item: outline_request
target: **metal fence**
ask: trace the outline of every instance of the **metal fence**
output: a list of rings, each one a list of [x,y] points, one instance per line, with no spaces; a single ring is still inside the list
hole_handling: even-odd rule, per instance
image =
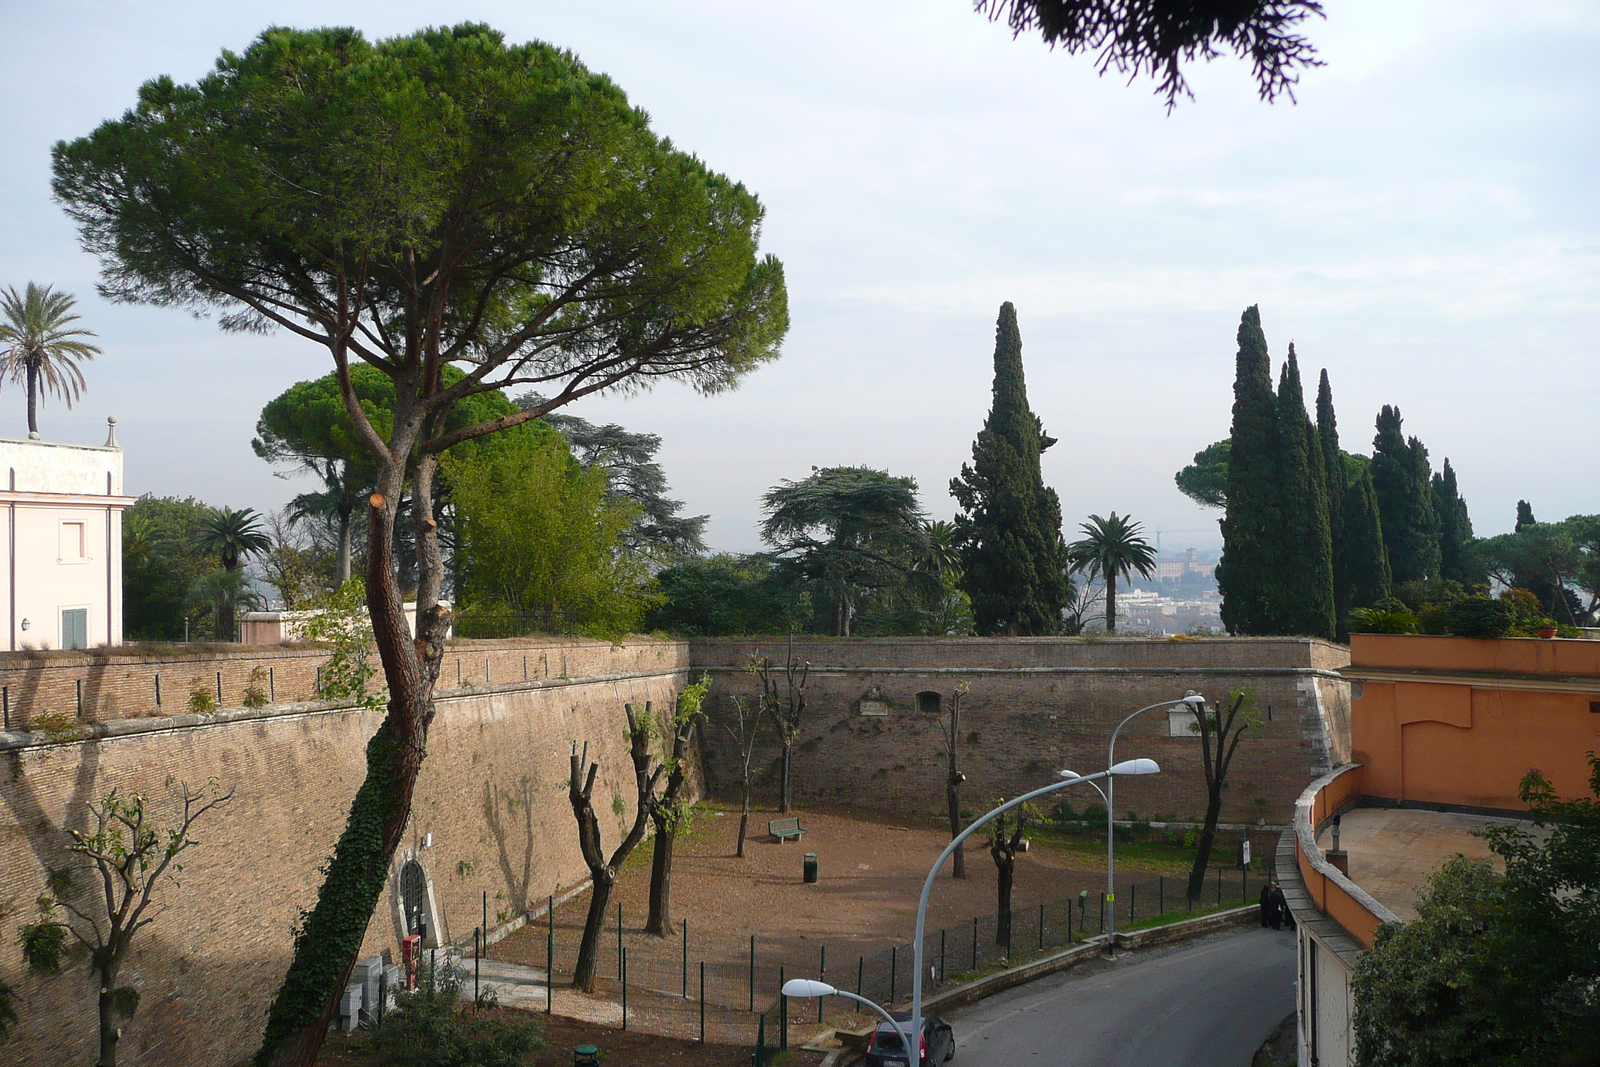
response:
[[[599,941],[597,971],[607,992],[621,996],[625,1026],[642,1011],[650,1012],[683,1036],[754,1045],[760,1065],[771,1052],[786,1049],[796,1027],[809,1034],[832,1018],[859,1020],[861,1009],[838,998],[792,1002],[779,992],[787,978],[817,978],[888,1007],[906,1000],[911,994],[913,954],[910,942],[897,943],[870,955],[849,953],[843,946],[804,948],[780,945],[753,933],[737,958],[728,958],[725,939],[718,958],[707,958],[687,924],[679,924],[669,939],[643,935],[627,927],[619,904]],[[1013,909],[1007,923],[993,913],[927,932],[924,939],[925,994],[1102,934],[1107,927],[1108,909],[1114,907],[1119,931],[1254,901],[1267,879],[1262,873],[1236,868],[1212,868],[1196,901],[1186,899],[1187,876],[1162,876],[1120,885],[1114,902],[1100,891]],[[579,929],[547,919],[543,940],[546,965],[558,976],[570,973]]]

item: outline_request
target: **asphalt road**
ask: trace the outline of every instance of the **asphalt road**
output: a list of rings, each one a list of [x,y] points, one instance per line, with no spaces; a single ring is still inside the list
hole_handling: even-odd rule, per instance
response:
[[[1294,1007],[1295,951],[1293,933],[1254,928],[1179,945],[1126,955],[1114,962],[1097,962],[1011,990],[949,1015],[958,1043],[952,1067],[1146,1067],[1249,1067],[1253,1054]]]

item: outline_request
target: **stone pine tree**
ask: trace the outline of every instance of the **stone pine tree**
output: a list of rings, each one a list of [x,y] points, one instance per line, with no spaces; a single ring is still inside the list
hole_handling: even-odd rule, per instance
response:
[[[451,447],[536,419],[585,396],[675,379],[706,393],[731,390],[747,372],[776,356],[788,322],[781,263],[758,253],[763,208],[749,189],[673,146],[611,80],[544,43],[511,44],[484,24],[461,24],[376,42],[349,28],[270,28],[242,52],[227,52],[197,85],[154,78],[125,115],[53,150],[53,190],[102,264],[102,292],[111,300],[218,314],[224,329],[285,332],[328,353],[356,437],[372,459],[374,492],[366,499],[366,594],[388,694],[388,707],[367,748],[366,772],[311,908],[299,924],[291,962],[265,1022],[259,1067],[307,1067],[315,1061],[409,825],[413,794],[436,708],[433,698],[450,623],[438,507],[438,464]],[[506,389],[538,391],[549,399],[534,407],[450,430],[449,415],[471,397]],[[349,371],[362,363],[387,374],[396,386],[392,419],[374,419],[359,403]],[[416,561],[415,634],[404,611],[399,555]],[[414,537],[407,547],[396,536],[403,500]]]
[[[1339,640],[1347,640],[1349,613],[1356,608],[1372,607],[1391,594],[1391,575],[1382,529],[1380,514],[1369,467],[1363,466],[1346,488],[1341,506],[1341,532],[1336,542],[1335,603]]]
[[[1441,473],[1433,475],[1432,496],[1440,527],[1439,548],[1439,574],[1441,578],[1466,583],[1477,583],[1483,580],[1472,561],[1470,547],[1474,536],[1466,502],[1460,495],[1455,471],[1447,457]]]
[[[1278,531],[1281,525],[1277,487],[1277,405],[1272,386],[1269,355],[1257,305],[1243,312],[1238,334],[1225,515],[1221,523],[1224,545],[1216,575],[1223,602],[1221,612],[1224,625],[1234,634],[1272,634],[1278,610],[1277,580],[1280,564]]]
[[[1055,441],[1044,433],[1040,419],[1029,408],[1025,386],[1020,337],[1014,306],[1009,302],[1002,304],[997,322],[992,408],[973,446],[973,459],[951,483],[951,491],[962,510],[955,519],[962,544],[962,587],[971,598],[977,632],[986,635],[1042,635],[1058,631],[1062,609],[1068,598],[1068,581],[1059,500],[1054,490],[1043,485],[1039,457]]]
[[[1399,408],[1385,405],[1377,416],[1371,472],[1394,584],[1437,577],[1439,558],[1438,539],[1431,501],[1426,449],[1413,437],[1409,445],[1402,433],[1402,417]]]
[[[1322,450],[1318,434],[1307,417],[1296,355],[1292,343],[1281,372],[1277,399],[1278,479],[1281,548],[1276,583],[1279,598],[1273,626],[1277,633],[1333,638],[1335,631],[1332,556]]]

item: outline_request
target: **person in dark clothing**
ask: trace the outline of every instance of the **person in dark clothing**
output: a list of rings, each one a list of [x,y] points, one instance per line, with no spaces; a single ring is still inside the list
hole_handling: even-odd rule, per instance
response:
[[[1271,912],[1270,921],[1272,929],[1281,930],[1286,920],[1292,928],[1293,922],[1281,886],[1274,881],[1270,886],[1270,897],[1269,908]]]
[[[1274,907],[1272,897],[1272,883],[1263,883],[1259,896],[1260,922],[1261,928],[1266,928],[1270,925]]]

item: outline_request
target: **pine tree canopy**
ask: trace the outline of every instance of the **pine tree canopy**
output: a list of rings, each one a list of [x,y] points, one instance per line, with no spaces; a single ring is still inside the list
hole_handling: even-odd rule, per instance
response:
[[[1067,564],[1061,530],[1061,511],[1056,492],[1043,484],[1039,457],[1054,441],[1045,434],[1040,420],[1027,405],[1020,336],[1014,306],[1008,302],[1001,307],[997,323],[992,408],[973,446],[973,459],[949,485],[962,511],[955,520],[962,547],[962,587],[971,599],[979,634],[1039,635],[1057,632],[1068,593]]]
[[[1237,335],[1236,373],[1229,458],[1226,511],[1221,524],[1225,547],[1215,575],[1223,597],[1222,620],[1229,631],[1238,634],[1265,634],[1274,632],[1280,599],[1276,580],[1281,571],[1277,447],[1277,404],[1272,385],[1269,354],[1256,305],[1244,311]]]

